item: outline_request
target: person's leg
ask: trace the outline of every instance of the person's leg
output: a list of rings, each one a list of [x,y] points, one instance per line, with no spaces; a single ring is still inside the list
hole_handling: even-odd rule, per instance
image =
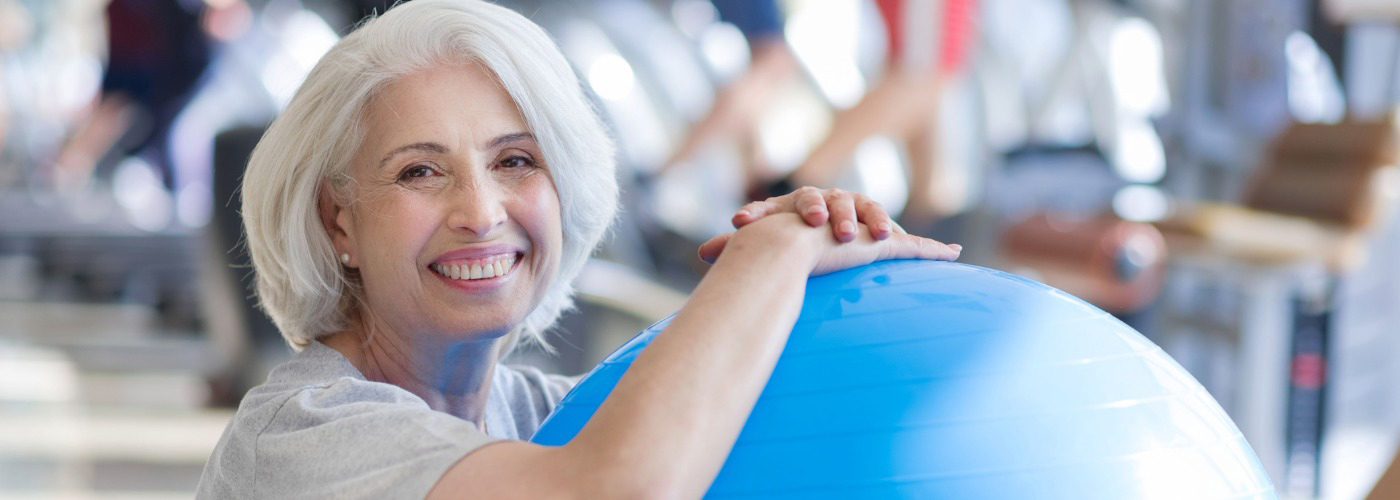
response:
[[[96,166],[141,119],[141,111],[131,100],[121,93],[112,93],[95,98],[88,117],[76,129],[60,149],[54,162],[53,183],[56,190],[63,191],[73,191],[86,185],[92,177]]]
[[[755,47],[749,70],[720,92],[709,112],[695,124],[659,170],[658,175],[677,165],[686,161],[711,142],[725,137],[742,136],[754,128],[764,104],[770,99],[774,90],[799,74],[797,61],[780,37],[776,37]]]
[[[946,213],[947,203],[940,203],[939,192],[940,162],[938,106],[936,102],[928,110],[918,126],[914,127],[904,139],[906,153],[908,157],[907,200],[900,217],[901,223],[908,228],[929,226]]]
[[[827,136],[787,178],[794,185],[829,186],[836,181],[852,155],[861,142],[874,135],[884,135],[896,138],[906,138],[933,113],[938,99],[936,81],[931,73],[896,69],[887,72],[880,81],[853,107],[837,115]]]

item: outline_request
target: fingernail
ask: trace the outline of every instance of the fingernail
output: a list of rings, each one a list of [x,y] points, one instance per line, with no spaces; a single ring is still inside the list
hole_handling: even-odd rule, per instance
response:
[[[843,233],[854,233],[856,229],[853,223],[849,221],[843,221],[839,226],[839,230]]]
[[[948,247],[953,250],[960,253],[961,252],[963,248],[961,245],[957,244],[949,244]]]
[[[751,216],[750,212],[746,210],[741,210],[737,212],[736,216],[739,217],[743,218],[747,218]]]
[[[811,214],[815,214],[823,212],[823,207],[815,205],[808,208],[804,213]]]
[[[886,222],[878,224],[878,229],[882,232],[889,233],[892,229],[890,223]]]

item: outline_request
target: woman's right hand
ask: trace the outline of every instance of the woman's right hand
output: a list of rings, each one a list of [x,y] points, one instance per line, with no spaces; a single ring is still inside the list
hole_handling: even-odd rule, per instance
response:
[[[858,234],[855,240],[842,245],[827,232],[824,235],[824,250],[813,267],[811,275],[815,276],[869,264],[877,261],[901,259],[916,259],[954,261],[960,256],[961,246],[956,244],[950,245],[931,239],[905,233],[892,233],[884,239],[876,239],[867,224],[858,224]]]
[[[905,259],[954,260],[960,255],[961,246],[944,244],[934,240],[904,233],[894,233],[883,239],[876,239],[866,224],[858,224],[857,234],[853,241],[843,243],[837,240],[828,229],[810,227],[798,214],[784,213],[769,216],[749,224],[736,232],[719,236],[701,245],[698,253],[701,259],[713,264],[721,257],[725,249],[746,239],[755,239],[754,244],[772,248],[775,252],[792,252],[792,257],[807,256],[810,260],[810,274],[814,276],[851,268],[882,260]]]

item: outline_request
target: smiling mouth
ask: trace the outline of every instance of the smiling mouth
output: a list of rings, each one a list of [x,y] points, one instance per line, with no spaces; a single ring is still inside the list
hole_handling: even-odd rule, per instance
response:
[[[517,254],[512,253],[480,259],[473,259],[457,260],[440,263],[435,263],[428,266],[430,270],[439,275],[454,280],[473,280],[488,279],[504,275],[510,272],[517,259]]]

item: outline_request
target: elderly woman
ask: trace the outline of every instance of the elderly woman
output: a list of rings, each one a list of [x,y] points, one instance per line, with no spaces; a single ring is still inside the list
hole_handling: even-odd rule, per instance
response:
[[[716,475],[767,379],[797,317],[807,276],[890,258],[954,259],[959,249],[899,232],[880,208],[862,196],[811,189],[747,206],[735,218],[737,231],[704,244],[699,254],[714,265],[670,327],[640,356],[592,421],[565,447],[543,447],[524,442],[573,381],[497,363],[520,340],[536,340],[570,304],[570,284],[614,217],[617,193],[610,142],[561,53],[540,28],[507,9],[474,0],[416,0],[365,23],[325,55],[252,155],[243,185],[243,210],[261,304],[298,354],[247,394],[204,471],[199,496],[224,498],[609,497],[690,497],[702,494]]]

